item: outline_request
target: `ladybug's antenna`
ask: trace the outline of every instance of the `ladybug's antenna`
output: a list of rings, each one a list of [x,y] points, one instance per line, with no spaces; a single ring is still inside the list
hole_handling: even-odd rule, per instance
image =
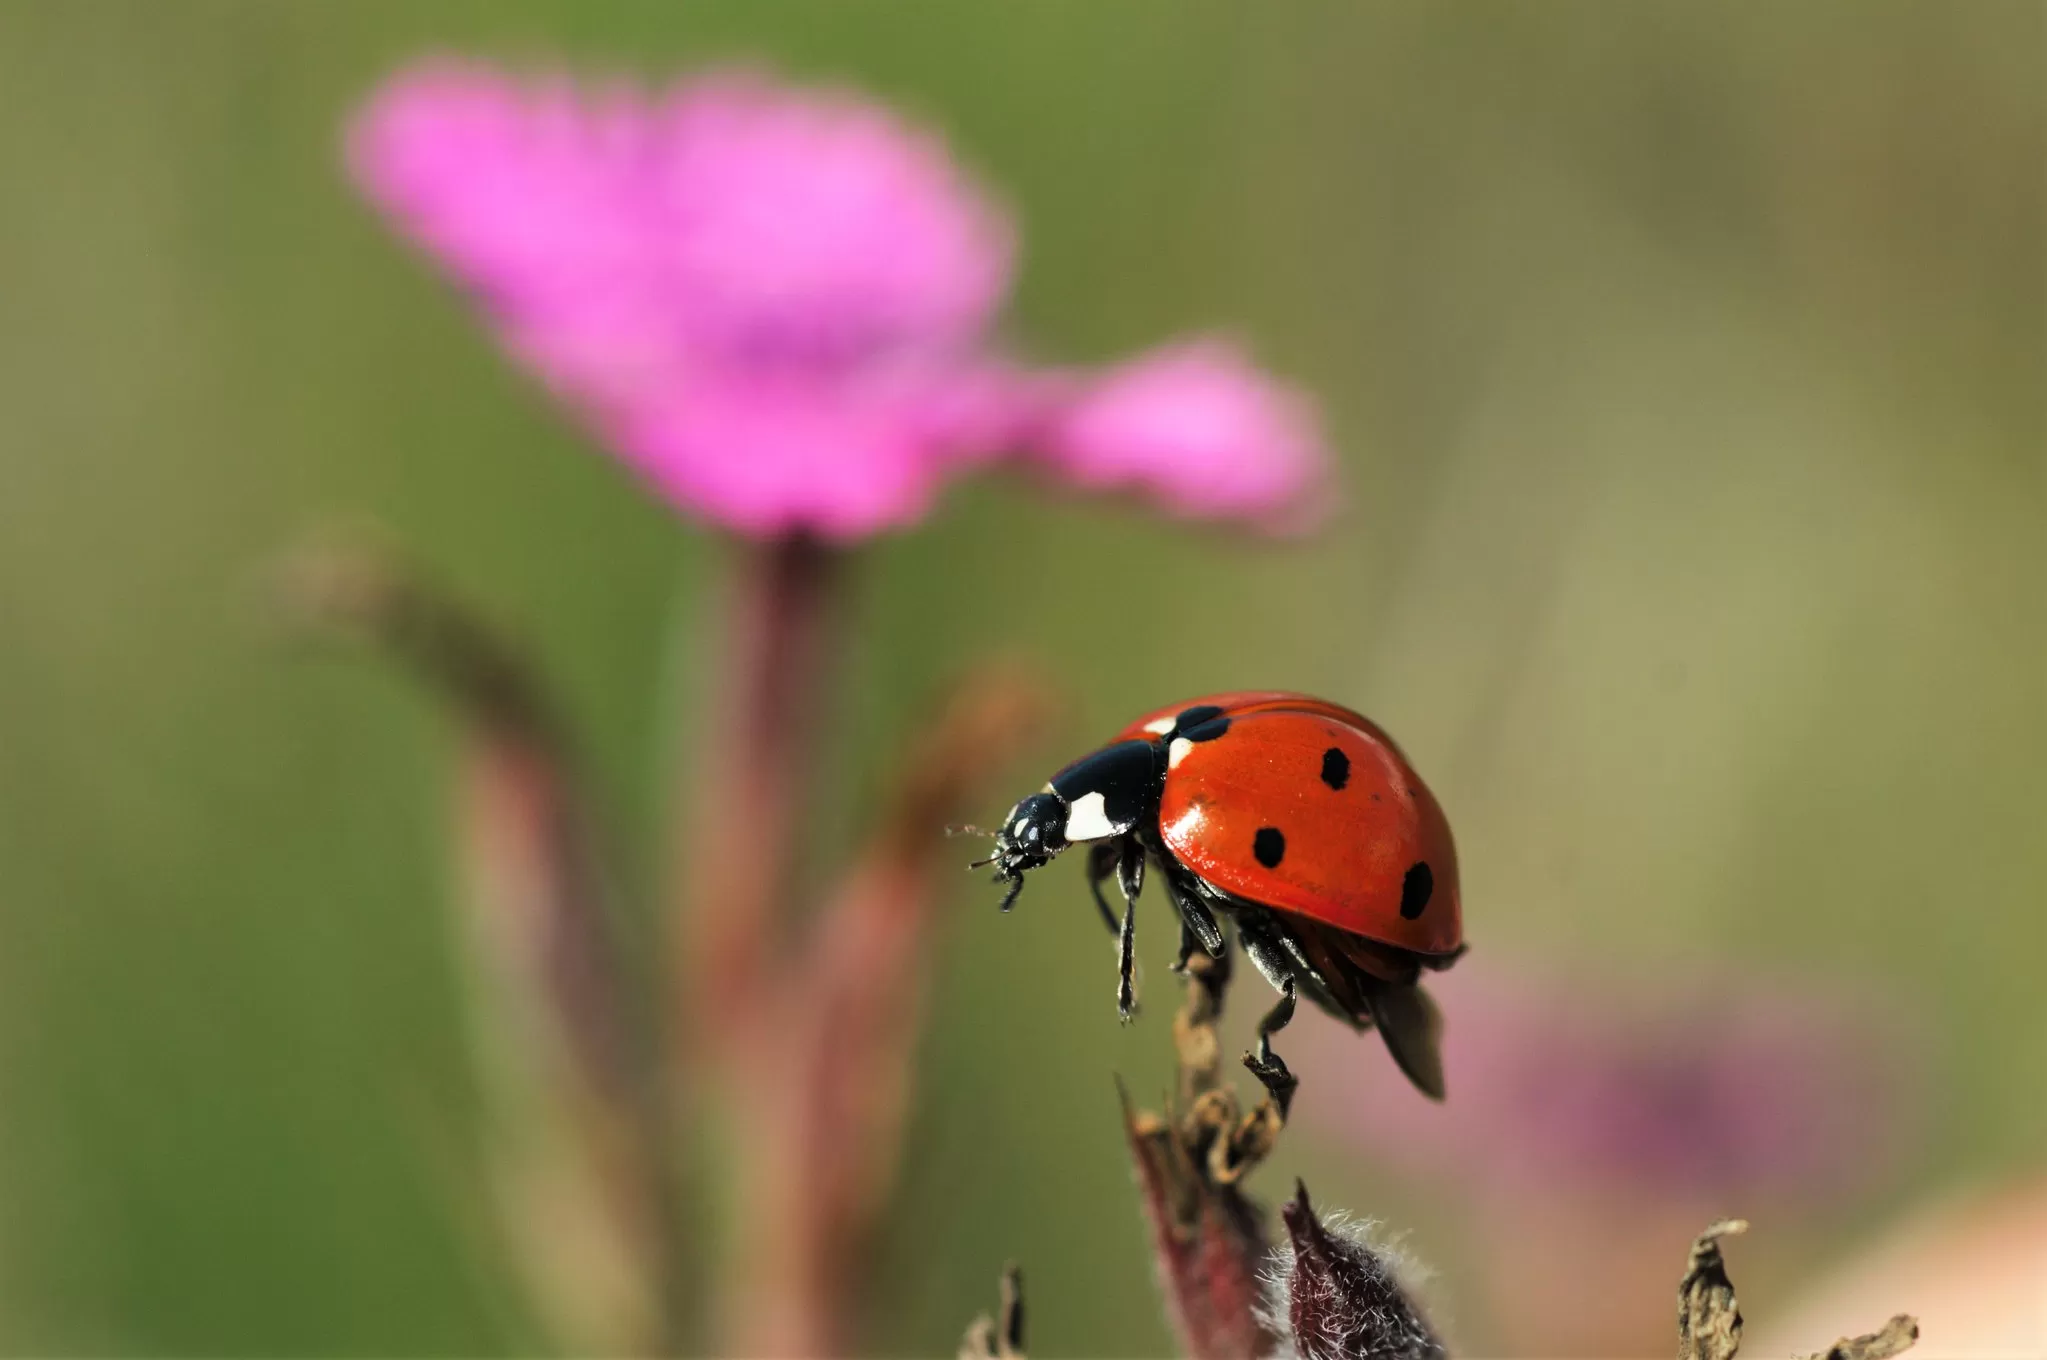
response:
[[[998,833],[969,824],[952,824],[945,828],[946,836],[953,837],[967,835],[993,839]],[[966,866],[969,871],[978,869],[996,862],[1000,857],[999,852],[973,862]]]

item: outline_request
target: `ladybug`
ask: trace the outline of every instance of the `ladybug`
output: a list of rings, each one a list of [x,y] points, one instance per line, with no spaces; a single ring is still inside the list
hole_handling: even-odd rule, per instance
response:
[[[1431,1099],[1444,1095],[1439,1012],[1417,982],[1422,971],[1448,968],[1464,951],[1457,866],[1451,832],[1438,802],[1389,736],[1361,714],[1324,700],[1284,691],[1246,691],[1195,699],[1138,718],[1107,745],[1060,770],[1042,790],[1018,801],[994,835],[994,853],[973,867],[994,866],[1007,912],[1030,873],[1072,846],[1087,845],[1087,877],[1096,905],[1119,942],[1118,1011],[1127,1022],[1134,1007],[1132,918],[1148,863],[1155,865],[1181,926],[1179,970],[1198,949],[1220,962],[1228,958],[1223,922],[1281,998],[1258,1025],[1258,1046],[1243,1061],[1285,1108],[1297,1083],[1269,1042],[1291,1019],[1300,994],[1360,1031],[1377,1028],[1402,1072]],[[1119,920],[1101,885],[1114,876],[1125,903]]]

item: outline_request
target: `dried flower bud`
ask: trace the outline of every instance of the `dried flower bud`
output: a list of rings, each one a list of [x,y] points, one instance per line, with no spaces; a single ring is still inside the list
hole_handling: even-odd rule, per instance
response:
[[[981,1313],[969,1326],[957,1351],[958,1360],[1025,1360],[1024,1337],[1024,1313],[1020,1269],[1013,1262],[1005,1267],[1000,1282],[999,1308],[996,1314]]]
[[[1281,1209],[1292,1250],[1275,1252],[1268,1308],[1275,1321],[1282,1320],[1293,1341],[1293,1353],[1305,1360],[1440,1360],[1447,1353],[1417,1305],[1408,1296],[1387,1253],[1369,1244],[1362,1232],[1336,1220],[1324,1221],[1316,1215],[1304,1185],[1297,1182],[1296,1196]]]
[[[1732,1360],[1739,1348],[1743,1321],[1719,1246],[1720,1238],[1747,1232],[1748,1225],[1745,1220],[1732,1219],[1715,1222],[1695,1240],[1679,1290],[1678,1328],[1679,1334],[1678,1360]]]

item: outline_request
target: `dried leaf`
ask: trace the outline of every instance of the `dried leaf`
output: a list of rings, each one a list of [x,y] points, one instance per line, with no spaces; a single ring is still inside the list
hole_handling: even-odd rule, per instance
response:
[[[1720,1238],[1746,1232],[1748,1225],[1744,1220],[1723,1220],[1712,1225],[1695,1241],[1679,1292],[1679,1360],[1734,1360],[1740,1344],[1743,1322],[1719,1245]],[[1831,1348],[1801,1360],[1890,1360],[1910,1348],[1919,1336],[1917,1320],[1899,1313],[1876,1333],[1838,1340]]]
[[[1889,1360],[1909,1349],[1918,1340],[1919,1328],[1916,1318],[1899,1313],[1877,1332],[1853,1338],[1841,1338],[1826,1350],[1800,1360]]]
[[[1732,1360],[1738,1351],[1743,1321],[1719,1245],[1720,1238],[1746,1232],[1749,1224],[1745,1220],[1729,1219],[1713,1223],[1693,1243],[1686,1272],[1679,1286],[1678,1329],[1679,1335],[1678,1360]]]

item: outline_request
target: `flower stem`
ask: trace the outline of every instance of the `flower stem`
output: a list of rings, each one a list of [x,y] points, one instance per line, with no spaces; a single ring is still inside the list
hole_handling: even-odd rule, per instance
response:
[[[789,1182],[790,1158],[776,1153],[789,1138],[790,1070],[801,1058],[789,1049],[785,1018],[797,995],[791,973],[797,953],[791,899],[804,804],[814,770],[813,755],[832,670],[841,554],[813,540],[793,537],[740,545],[730,581],[714,684],[705,719],[689,725],[704,735],[692,767],[694,787],[677,800],[685,824],[673,840],[678,993],[672,1001],[680,1086],[717,1097],[700,1105],[727,1125],[740,1257],[761,1223],[786,1218],[771,1206],[800,1188]],[[734,1298],[749,1293],[744,1281],[760,1272],[728,1264],[715,1324],[726,1338],[747,1328]],[[783,1305],[810,1320],[797,1334],[817,1340],[828,1330],[798,1299]]]
[[[676,975],[689,981],[676,1001],[683,1038],[676,1051],[695,1058],[709,1041],[722,1044],[770,983],[773,954],[787,942],[790,887],[814,741],[828,685],[835,640],[832,615],[842,554],[809,538],[788,537],[743,545],[730,588],[717,678],[695,773],[694,796],[681,804],[691,832],[674,841],[682,921],[675,940],[686,952]]]
[[[583,787],[569,727],[527,656],[458,599],[377,542],[335,540],[298,553],[279,578],[280,602],[300,629],[368,643],[413,670],[462,719],[462,754],[455,792],[467,901],[468,960],[477,997],[479,1060],[494,1098],[493,1154],[502,1210],[537,1298],[570,1349],[681,1351],[687,1247],[675,1215],[672,1145],[650,1017],[623,966],[598,823]]]

